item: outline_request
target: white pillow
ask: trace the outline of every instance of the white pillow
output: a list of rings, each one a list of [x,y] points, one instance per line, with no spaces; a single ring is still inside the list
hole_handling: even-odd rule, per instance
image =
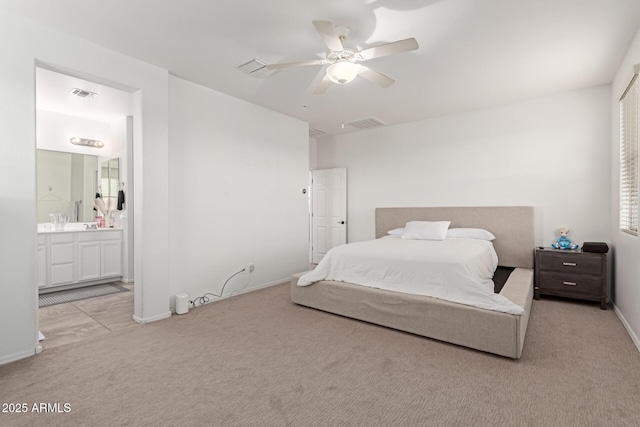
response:
[[[391,230],[386,233],[393,236],[400,236],[403,234],[404,230],[404,228],[397,228],[392,230]]]
[[[451,221],[411,221],[406,223],[402,236],[402,239],[429,240],[445,240],[447,231]]]
[[[474,228],[452,228],[447,230],[446,238],[470,238],[490,241],[495,240],[495,236],[490,232],[484,229]]]

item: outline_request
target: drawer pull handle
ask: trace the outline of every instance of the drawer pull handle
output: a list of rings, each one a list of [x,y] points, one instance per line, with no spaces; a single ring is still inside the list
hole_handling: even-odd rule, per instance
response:
[[[563,281],[563,285],[572,286],[577,286],[577,283],[573,282]]]
[[[577,264],[576,263],[568,262],[563,262],[563,266],[570,266],[575,267]]]

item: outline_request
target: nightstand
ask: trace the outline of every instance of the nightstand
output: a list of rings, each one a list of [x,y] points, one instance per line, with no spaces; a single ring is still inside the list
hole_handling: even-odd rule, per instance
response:
[[[534,298],[539,300],[541,294],[558,296],[595,301],[600,301],[600,308],[606,311],[606,253],[583,252],[579,250],[562,250],[550,248],[535,248],[535,273]]]

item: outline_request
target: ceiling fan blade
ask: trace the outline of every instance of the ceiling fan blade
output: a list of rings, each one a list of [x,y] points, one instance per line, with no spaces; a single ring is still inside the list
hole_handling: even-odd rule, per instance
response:
[[[272,70],[287,68],[293,67],[297,67],[315,65],[322,65],[326,63],[326,60],[320,59],[315,60],[295,61],[292,62],[270,64],[266,65],[266,68]]]
[[[323,78],[313,92],[314,95],[321,95],[325,93],[332,83],[327,74],[325,74]]]
[[[384,88],[391,86],[395,81],[389,77],[379,72],[365,66],[360,65],[361,70],[359,71],[358,75],[370,81],[379,85]]]
[[[418,49],[418,44],[415,38],[409,38],[402,40],[384,44],[366,49],[360,51],[358,55],[362,60],[366,60],[409,51]]]
[[[340,51],[344,50],[342,43],[340,39],[336,34],[335,27],[331,22],[327,21],[312,21],[316,29],[323,39],[327,47],[332,51]]]

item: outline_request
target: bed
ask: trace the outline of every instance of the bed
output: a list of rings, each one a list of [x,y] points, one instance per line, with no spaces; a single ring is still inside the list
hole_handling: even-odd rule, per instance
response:
[[[404,226],[408,221],[451,221],[450,228],[472,227],[486,229],[495,235],[493,246],[498,258],[498,266],[514,268],[498,295],[521,309],[499,311],[422,295],[404,293],[342,281],[324,280],[315,282],[308,286],[298,286],[298,281],[306,272],[293,275],[291,279],[291,300],[297,304],[478,350],[516,359],[521,357],[530,313],[533,294],[533,251],[534,245],[533,208],[525,206],[516,207],[378,208],[375,212],[376,239],[386,238],[388,231]]]

